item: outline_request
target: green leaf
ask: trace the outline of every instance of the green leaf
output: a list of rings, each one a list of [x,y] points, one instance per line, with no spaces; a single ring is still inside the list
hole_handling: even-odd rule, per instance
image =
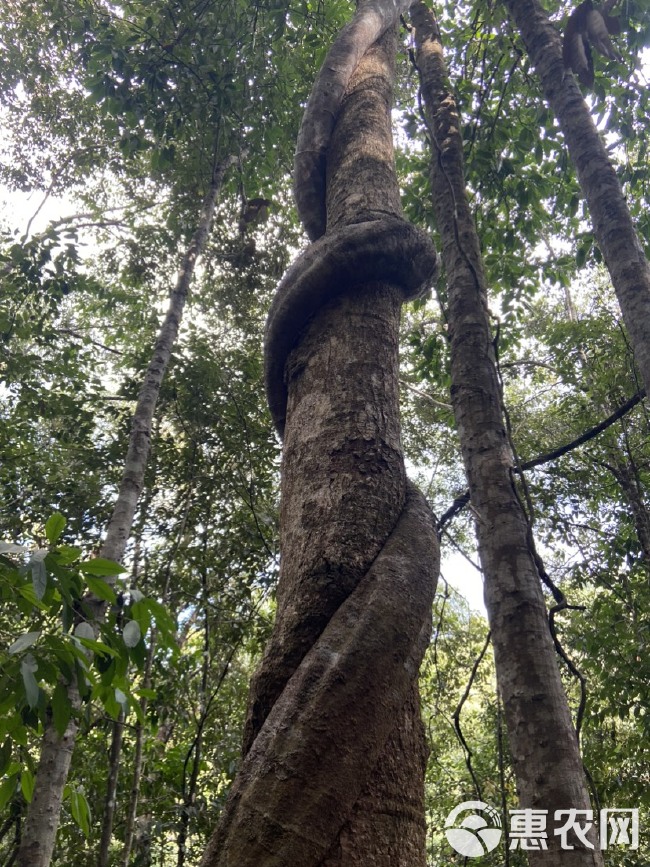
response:
[[[12,775],[0,783],[0,810],[4,809],[11,799],[16,790],[16,775]]]
[[[70,791],[70,806],[72,817],[83,833],[85,837],[89,837],[90,833],[90,818],[91,814],[89,805],[84,793],[81,789],[75,789]]]
[[[150,597],[147,597],[141,601],[151,612],[154,618],[157,627],[160,631],[167,639],[168,645],[173,652],[177,652],[178,648],[176,640],[176,624],[165,605]]]
[[[20,652],[26,649],[35,643],[41,635],[41,631],[35,631],[31,632],[28,632],[21,635],[12,643],[8,649],[8,653],[12,655]]]
[[[149,609],[143,601],[138,601],[133,604],[131,608],[131,615],[133,619],[137,621],[140,626],[141,633],[145,635],[151,624],[151,613]]]
[[[48,611],[48,607],[37,597],[36,592],[32,584],[26,584],[18,588],[18,593],[32,605],[42,611]]]
[[[57,547],[56,551],[56,555],[61,565],[68,565],[81,557],[82,553],[81,548],[67,545],[62,545]]]
[[[34,776],[28,768],[24,768],[21,774],[21,778],[20,782],[23,795],[27,803],[31,803],[33,795],[35,782]]]
[[[98,577],[95,577],[87,573],[85,576],[86,583],[93,594],[100,599],[112,603],[116,601],[116,595],[112,587],[105,581]]]
[[[113,561],[103,558],[96,558],[91,560],[84,562],[79,565],[79,569],[84,575],[107,576],[114,576],[127,571],[123,566]]]
[[[12,744],[10,738],[6,738],[0,748],[0,775],[3,775],[6,771],[12,756]]]
[[[28,741],[28,735],[26,726],[22,723],[15,726],[11,731],[11,736],[14,742],[20,746],[27,747]],[[15,715],[20,719],[19,714]],[[10,769],[9,773],[11,773]]]
[[[104,666],[103,662],[105,658],[100,656],[96,657],[96,664],[100,673],[100,681],[103,686],[107,686],[111,684],[116,675],[117,667],[114,659],[110,660],[108,664]]]
[[[125,645],[129,648],[135,647],[139,642],[141,638],[141,631],[139,623],[135,620],[131,620],[124,625],[123,632],[123,637]]]
[[[33,674],[37,669],[37,664],[34,658],[31,654],[27,654],[22,661],[20,667],[27,700],[30,708],[35,708],[38,704],[40,692],[38,684]]]
[[[47,571],[45,565],[44,560],[34,554],[30,560],[30,564],[32,579],[32,584],[36,598],[40,601],[43,597],[47,586]]]
[[[66,687],[60,682],[57,684],[52,697],[52,706],[54,726],[59,736],[63,736],[71,716],[72,708]]]
[[[63,515],[58,512],[54,512],[47,520],[45,526],[45,531],[46,537],[50,544],[55,544],[61,535],[66,525],[66,521]]]
[[[77,636],[77,637],[82,645],[93,652],[100,655],[114,657],[118,655],[118,651],[117,651],[99,640],[89,639]]]
[[[101,693],[101,699],[106,712],[112,719],[116,720],[119,718],[122,708],[115,696],[115,692],[112,690],[103,690]]]

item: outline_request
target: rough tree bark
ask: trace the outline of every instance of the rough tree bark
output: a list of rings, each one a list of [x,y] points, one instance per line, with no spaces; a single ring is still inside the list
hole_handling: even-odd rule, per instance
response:
[[[538,0],[504,0],[521,33],[524,43],[541,81],[545,97],[559,122],[571,158],[576,168],[577,176],[592,216],[593,230],[611,277],[646,390],[650,395],[650,267],[639,240],[617,176],[573,74],[563,68],[561,37]]]
[[[418,0],[410,10],[416,33],[416,58],[431,138],[433,202],[440,234],[449,295],[448,312],[453,406],[475,515],[480,557],[484,572],[486,605],[492,633],[498,682],[504,709],[521,807],[547,811],[550,827],[556,809],[591,809],[577,738],[562,685],[550,630],[529,526],[515,486],[513,457],[505,428],[487,304],[486,284],[478,239],[465,191],[461,130],[457,108],[447,77],[437,23],[424,2]],[[569,838],[575,850],[560,850],[560,839],[549,830],[548,851],[528,851],[529,864],[544,867],[592,867],[603,864],[602,853]]]
[[[296,159],[296,193],[301,215],[313,238],[327,232],[303,254],[282,281],[266,327],[267,392],[277,428],[284,435],[281,520],[281,570],[276,627],[262,663],[252,682],[243,761],[220,822],[202,860],[203,867],[300,867],[371,864],[377,867],[425,867],[423,780],[426,751],[418,704],[417,671],[428,641],[438,553],[432,517],[422,496],[405,478],[398,417],[398,327],[401,302],[434,275],[435,255],[428,239],[403,222],[393,162],[390,117],[395,22],[406,4],[364,1],[327,58],[307,108]],[[325,131],[323,139],[309,140],[313,129]],[[322,200],[325,163],[327,178],[326,208]],[[327,102],[333,91],[344,101]]]
[[[184,255],[178,275],[136,403],[122,477],[100,556],[118,562],[122,561],[132,526],[138,499],[142,489],[149,452],[153,417],[160,389],[179,330],[181,319],[196,261],[205,246],[221,186],[226,172],[236,162],[236,158],[228,158],[215,168],[209,190],[204,199],[197,229]],[[77,735],[77,725],[74,713],[62,737],[58,735],[52,722],[45,730],[33,796],[26,815],[24,832],[16,863],[18,867],[48,867],[52,858],[65,786]],[[89,622],[100,623],[107,603],[90,594],[83,600]],[[75,683],[67,686],[73,709],[81,703]]]

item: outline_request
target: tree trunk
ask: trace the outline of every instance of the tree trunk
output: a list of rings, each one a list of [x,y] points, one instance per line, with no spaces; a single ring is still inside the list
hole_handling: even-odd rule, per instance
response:
[[[635,230],[619,181],[573,74],[563,68],[561,37],[538,0],[504,0],[521,33],[524,43],[540,78],[545,97],[559,122],[584,195],[591,213],[594,233],[611,277],[646,390],[650,395],[650,268]]]
[[[112,734],[109,761],[109,770],[99,850],[97,861],[97,867],[108,867],[109,863],[110,849],[117,794],[124,722],[124,712],[121,711],[117,720],[114,721],[111,727]]]
[[[513,460],[503,419],[501,397],[488,318],[486,286],[478,239],[466,196],[459,117],[447,78],[437,24],[424,3],[418,0],[411,9],[416,31],[417,62],[432,141],[432,177],[433,201],[442,242],[449,297],[448,319],[451,357],[452,401],[468,478],[485,581],[485,597],[493,639],[497,676],[502,698],[521,807],[548,811],[548,851],[528,851],[530,867],[594,867],[603,863],[600,849],[577,848],[563,851],[552,829],[555,809],[591,809],[580,753],[553,646],[530,529],[515,487]]]
[[[122,477],[116,501],[100,556],[119,562],[123,559],[132,525],[138,498],[142,489],[149,451],[153,417],[160,389],[177,336],[195,264],[206,243],[219,192],[226,172],[236,160],[229,157],[215,169],[209,190],[203,202],[198,227],[183,258],[174,289],[137,400]],[[63,795],[77,732],[76,723],[71,720],[62,738],[58,736],[52,722],[47,728],[43,741],[32,801],[27,812],[23,837],[17,861],[18,867],[48,867],[52,857]],[[90,594],[83,602],[98,624],[105,610],[105,602]],[[69,695],[74,707],[79,706],[75,685],[69,685]]]
[[[33,797],[28,809],[16,861],[17,867],[47,867],[52,857],[63,797],[63,793],[68,774],[73,752],[78,728],[73,715],[61,737],[52,724],[47,727],[44,733],[38,770]],[[78,695],[76,696],[73,707],[79,707]]]
[[[144,760],[144,748],[145,724],[138,719],[135,725],[135,739],[133,769],[125,826],[123,849],[120,858],[122,867],[128,867],[134,842],[137,818],[137,812]],[[190,484],[182,516],[176,535],[176,539],[169,554],[165,571],[165,579],[161,595],[161,602],[166,605],[169,598],[169,590],[172,578],[172,568],[173,560],[180,546],[186,527],[192,501],[193,483]],[[151,688],[153,663],[157,639],[157,628],[154,623],[151,629],[144,671],[142,677],[142,687],[147,690]],[[145,694],[140,700],[141,718],[146,721],[148,699]],[[134,557],[134,563],[138,562],[139,558]]]
[[[109,763],[109,772],[106,791],[105,802],[97,863],[97,867],[108,867],[118,787],[125,717],[123,708],[119,714],[117,719],[113,721],[111,728],[111,745]],[[138,585],[140,577],[141,532],[136,537],[134,548],[132,572],[132,589]],[[145,516],[151,497],[144,499],[142,513]]]
[[[187,854],[187,842],[192,811],[196,801],[198,781],[203,749],[203,739],[209,704],[207,693],[209,673],[212,665],[210,650],[210,628],[208,598],[207,575],[202,567],[201,576],[203,611],[203,646],[201,680],[199,687],[198,713],[196,713],[196,732],[185,761],[183,773],[182,792],[183,799],[177,843],[177,867],[184,867]],[[207,532],[204,536],[203,548],[205,557],[207,545]],[[191,761],[191,768],[188,781],[188,767]]]
[[[133,766],[133,773],[125,828],[124,843],[121,858],[122,867],[129,867],[130,858],[133,845],[135,828],[137,816],[137,810],[140,793],[143,765],[144,735],[144,726],[139,720],[136,724]],[[141,705],[143,716],[146,712],[148,703],[147,698],[142,698]],[[145,679],[144,684],[148,687],[149,685]]]
[[[269,317],[266,343],[267,391],[277,427],[284,435],[281,517],[281,569],[275,630],[252,686],[245,736],[245,757],[218,826],[202,861],[203,867],[317,867],[350,867],[362,864],[377,867],[425,867],[423,783],[426,750],[419,710],[416,675],[429,637],[438,552],[432,517],[422,496],[405,478],[398,415],[398,330],[401,301],[431,274],[436,260],[429,243],[402,220],[393,162],[390,118],[394,32],[400,4],[373,0],[359,4],[358,11],[328,55],[308,107],[299,140],[296,185],[314,176],[302,158],[322,153],[327,162],[327,208],[318,200],[312,226],[320,226],[326,213],[327,233],[303,254],[283,279]],[[321,111],[324,81],[326,115],[337,120],[322,150],[310,143],[304,128],[321,128],[309,111]],[[334,89],[345,95],[341,106],[326,103]],[[318,178],[311,190],[325,187]]]

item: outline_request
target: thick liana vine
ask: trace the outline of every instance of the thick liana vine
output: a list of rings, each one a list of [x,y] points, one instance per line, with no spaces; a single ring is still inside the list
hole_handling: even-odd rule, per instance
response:
[[[424,826],[421,794],[425,749],[418,705],[417,673],[429,640],[439,553],[433,517],[422,494],[406,479],[400,443],[397,396],[397,346],[400,303],[428,291],[435,274],[436,256],[431,240],[402,217],[392,152],[390,110],[396,26],[409,1],[364,0],[329,52],[306,108],[296,153],[295,192],[299,213],[312,242],[280,282],[267,322],[265,345],[265,379],[272,417],[285,446],[282,471],[281,566],[276,624],[262,662],[253,679],[244,739],[244,760],[202,864],[206,867],[329,867],[372,863],[380,867],[425,867]]]

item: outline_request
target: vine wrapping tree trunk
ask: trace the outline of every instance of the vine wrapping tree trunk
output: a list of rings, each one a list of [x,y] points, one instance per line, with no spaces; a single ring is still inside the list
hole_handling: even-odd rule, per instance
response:
[[[544,94],[559,123],[592,217],[594,234],[605,260],[646,389],[650,394],[650,267],[638,237],[621,187],[610,159],[573,74],[564,68],[561,37],[538,0],[504,0],[520,31],[525,45],[540,78]]]
[[[411,7],[416,33],[416,55],[431,138],[433,202],[440,234],[449,295],[448,312],[453,407],[468,479],[485,582],[485,599],[492,633],[498,682],[504,706],[509,741],[521,807],[547,811],[550,823],[557,809],[591,809],[578,742],[561,680],[540,582],[540,560],[535,554],[531,531],[515,486],[514,463],[503,418],[501,394],[489,321],[485,278],[478,239],[465,191],[461,127],[453,93],[447,79],[438,27],[426,4],[420,0]],[[601,867],[603,859],[593,832],[590,837],[594,849],[585,848],[581,841],[568,837],[573,850],[560,848],[560,839],[549,830],[547,850],[528,850],[530,867]]]
[[[231,156],[215,167],[209,189],[203,201],[198,226],[183,257],[177,280],[146,371],[135,408],[124,467],[116,501],[99,556],[118,562],[122,561],[133,523],[137,503],[143,484],[150,447],[152,424],[158,396],[177,336],[195,265],[205,246],[219,194],[226,172],[238,160]],[[52,722],[45,730],[33,796],[26,815],[24,831],[16,862],[17,867],[48,867],[53,854],[64,791],[77,735],[77,723],[73,713],[62,737],[57,733]],[[86,618],[96,625],[102,620],[106,603],[89,593],[84,602]],[[77,684],[68,684],[68,695],[73,708],[80,708],[80,699]]]
[[[396,21],[408,3],[363,2],[328,54],[305,112],[296,159],[296,196],[301,216],[314,242],[283,278],[269,315],[265,348],[268,398],[277,428],[284,437],[281,519],[281,563],[277,621],[266,654],[252,684],[242,764],[219,824],[202,860],[203,867],[250,867],[370,864],[382,867],[425,867],[423,780],[426,751],[418,704],[417,673],[429,637],[438,552],[432,516],[421,494],[405,478],[398,417],[398,330],[401,302],[419,291],[433,276],[436,256],[429,240],[402,220],[393,160],[390,115]]]

